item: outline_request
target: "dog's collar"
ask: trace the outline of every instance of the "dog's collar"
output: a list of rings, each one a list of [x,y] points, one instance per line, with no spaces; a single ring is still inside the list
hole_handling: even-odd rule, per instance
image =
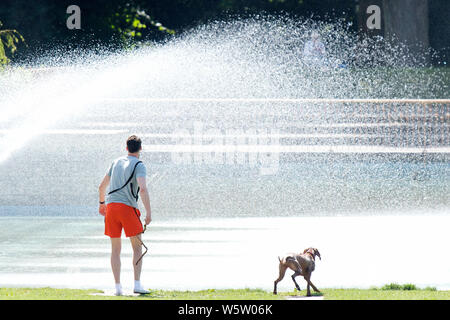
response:
[[[312,253],[308,251],[304,254],[309,254],[312,258],[315,262],[315,254]]]

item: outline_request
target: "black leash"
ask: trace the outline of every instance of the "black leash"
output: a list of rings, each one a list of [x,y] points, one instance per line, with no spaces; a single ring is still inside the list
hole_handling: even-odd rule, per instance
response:
[[[138,238],[140,240],[141,244],[145,249],[145,251],[137,261],[136,264],[137,266],[138,264],[142,259],[147,252],[148,250],[147,246],[144,244],[142,240]],[[143,223],[141,221],[138,214],[137,213],[136,208],[133,208],[136,215],[136,216],[141,224]],[[139,234],[144,234],[144,233],[146,230],[147,225],[144,225],[143,227],[143,231]]]
[[[145,251],[137,261],[136,264],[137,266],[138,264],[147,252],[148,250],[147,245],[146,247],[142,240],[140,240],[141,244],[145,249]],[[144,225],[144,228],[142,233],[140,234],[143,234],[146,230],[146,225]]]

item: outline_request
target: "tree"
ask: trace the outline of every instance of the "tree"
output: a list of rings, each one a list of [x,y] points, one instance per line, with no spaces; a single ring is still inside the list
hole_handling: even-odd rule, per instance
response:
[[[123,43],[127,44],[146,39],[152,39],[165,36],[166,35],[173,35],[175,31],[167,28],[147,14],[145,10],[142,9],[138,3],[133,2],[118,6],[113,14],[106,18],[110,28],[115,32]]]
[[[8,64],[11,60],[8,58],[7,53],[14,54],[17,50],[17,44],[21,42],[25,42],[23,37],[17,30],[11,29],[0,30],[0,65]],[[2,23],[0,20],[0,28],[2,27]]]
[[[385,33],[386,38],[397,43],[401,43],[406,45],[411,55],[415,57],[421,57],[429,47],[429,7],[428,0],[383,0],[383,6]]]

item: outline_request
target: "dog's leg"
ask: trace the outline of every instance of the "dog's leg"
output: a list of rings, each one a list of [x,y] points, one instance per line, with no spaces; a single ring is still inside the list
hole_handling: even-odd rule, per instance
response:
[[[277,294],[277,286],[278,282],[280,282],[284,277],[285,273],[287,269],[287,266],[282,263],[280,263],[279,268],[279,277],[274,282],[274,289],[273,294]]]
[[[314,285],[310,280],[310,278],[309,278],[308,282],[311,286],[315,292],[320,292]]]
[[[301,276],[301,271],[297,271],[292,275],[292,279],[295,285],[297,290],[300,291],[301,291],[301,289],[295,279],[295,277],[299,276],[300,274]]]
[[[312,282],[309,282],[314,291],[319,293],[321,291],[319,290],[314,286]]]
[[[297,290],[300,291],[302,291],[301,290],[298,284],[295,279],[296,276],[302,275],[302,270],[300,264],[293,258],[287,260],[286,263],[288,267],[294,271],[294,274],[292,275],[292,279],[294,283]]]
[[[320,292],[314,285],[310,280],[311,276],[310,274],[305,276],[304,277],[304,278],[307,282],[307,296],[311,296],[310,291],[310,286],[312,287],[315,292]]]
[[[307,295],[308,297],[311,296],[310,289],[310,283],[311,282],[307,281]]]

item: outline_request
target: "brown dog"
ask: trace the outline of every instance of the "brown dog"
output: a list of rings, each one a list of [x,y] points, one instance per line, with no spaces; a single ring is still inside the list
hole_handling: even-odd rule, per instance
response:
[[[313,284],[310,280],[312,272],[315,270],[315,256],[318,256],[321,261],[321,257],[319,251],[315,248],[309,248],[304,250],[304,252],[300,254],[289,254],[283,257],[278,257],[279,261],[279,277],[274,282],[274,289],[273,293],[277,295],[277,285],[284,277],[287,268],[291,269],[295,272],[292,276],[292,280],[293,280],[297,290],[301,290],[295,279],[296,276],[302,275],[307,282],[307,296],[311,296],[310,289],[310,285],[315,292],[320,292]]]

